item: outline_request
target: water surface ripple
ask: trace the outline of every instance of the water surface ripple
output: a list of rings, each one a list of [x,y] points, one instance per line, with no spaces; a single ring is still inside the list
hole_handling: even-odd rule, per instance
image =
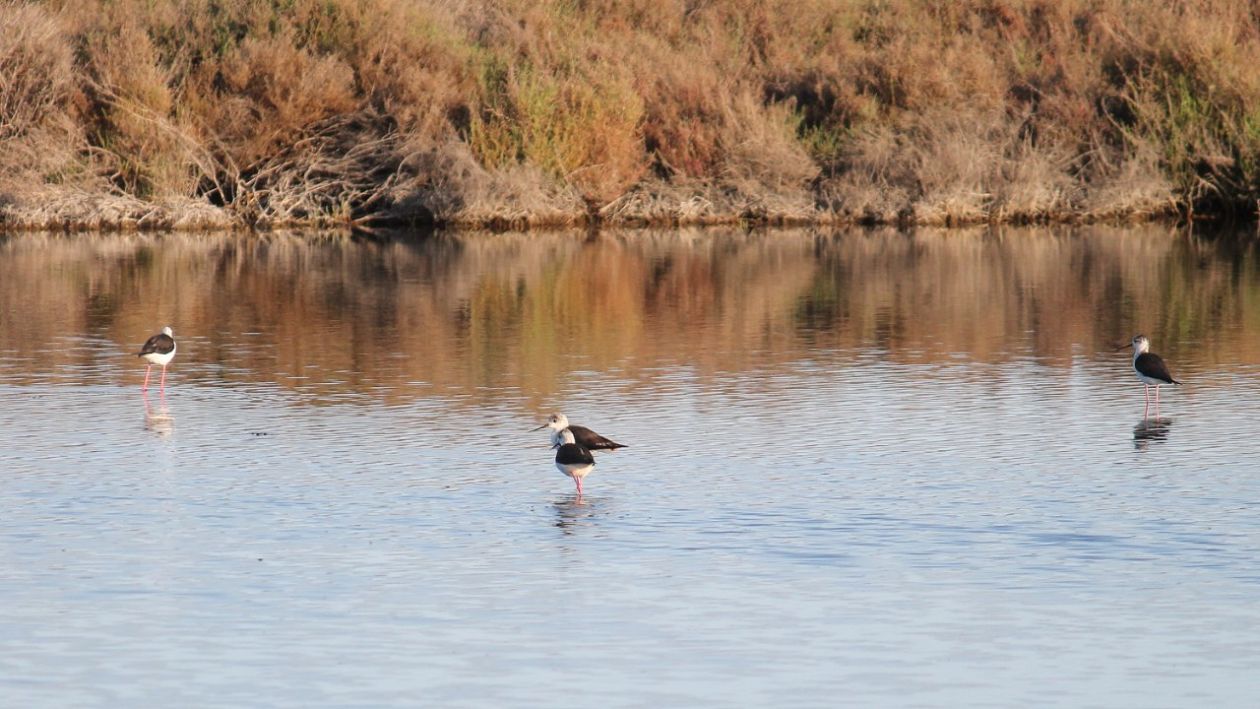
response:
[[[1148,228],[996,231],[402,235],[366,240],[313,235],[0,237],[0,674],[0,690],[9,706],[1134,706],[1249,706],[1260,691],[1260,435],[1260,257],[1253,239]],[[528,433],[553,409],[631,446],[599,457],[582,501],[553,466],[543,433]],[[1142,390],[1116,346],[1142,330],[1187,386],[1162,393],[1159,415],[1143,416]],[[141,394],[137,345],[168,322],[180,340],[165,396]]]

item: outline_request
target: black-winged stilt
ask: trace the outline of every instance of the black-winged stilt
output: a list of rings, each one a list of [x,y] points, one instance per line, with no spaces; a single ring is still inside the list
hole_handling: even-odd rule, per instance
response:
[[[1121,345],[1117,350],[1123,349],[1128,346],[1133,346],[1133,368],[1137,377],[1144,385],[1145,400],[1144,419],[1149,410],[1150,401],[1149,390],[1150,386],[1154,386],[1156,390],[1156,411],[1158,417],[1159,405],[1159,386],[1163,384],[1182,384],[1173,378],[1166,364],[1159,355],[1149,352],[1150,342],[1145,335],[1139,334],[1133,337],[1129,345]]]
[[[164,393],[166,368],[176,354],[177,345],[173,337],[172,327],[166,326],[162,331],[146,340],[137,356],[145,359],[147,363],[145,380],[141,391],[148,391],[151,368],[154,364],[162,366],[162,374],[160,391]]]
[[[576,484],[578,497],[582,496],[582,479],[592,471],[595,464],[594,458],[590,451],[576,442],[573,433],[568,429],[564,429],[559,432],[560,440],[552,447],[557,448],[555,463],[558,470],[563,474],[572,478]]]
[[[553,433],[551,438],[553,446],[560,445],[562,432],[566,429],[572,432],[575,442],[589,451],[602,450],[614,450],[625,446],[600,435],[588,428],[577,425],[571,425],[565,415],[561,413],[554,413],[548,419],[546,423],[532,430],[536,431],[546,428],[552,429]]]

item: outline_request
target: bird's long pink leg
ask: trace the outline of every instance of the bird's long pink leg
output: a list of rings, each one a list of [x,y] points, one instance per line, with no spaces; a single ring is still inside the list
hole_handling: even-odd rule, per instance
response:
[[[1160,404],[1160,395],[1159,397],[1160,388],[1158,384],[1155,386],[1156,392],[1156,413],[1157,417],[1159,416]]]
[[[574,477],[576,483],[578,496],[582,496],[582,482],[580,477]]]
[[[1149,385],[1144,385],[1145,404],[1144,409],[1144,419],[1148,417],[1150,400],[1149,397]]]
[[[146,366],[146,376],[144,382],[142,386],[142,391],[147,391],[148,389],[150,374],[152,365],[150,364]]]
[[[162,372],[160,387],[160,392],[164,393],[166,373],[166,365],[163,365]]]

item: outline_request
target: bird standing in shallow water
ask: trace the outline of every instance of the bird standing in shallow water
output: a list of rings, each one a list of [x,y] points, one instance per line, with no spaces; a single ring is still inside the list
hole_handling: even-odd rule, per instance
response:
[[[148,391],[151,368],[154,364],[162,366],[162,374],[160,390],[164,394],[166,368],[176,353],[176,343],[173,337],[172,327],[166,326],[161,332],[151,337],[145,342],[137,356],[147,361],[145,382],[142,386],[142,391]]]
[[[1159,385],[1164,384],[1182,384],[1173,378],[1166,364],[1159,355],[1149,352],[1150,342],[1146,335],[1138,334],[1132,338],[1130,345],[1123,345],[1116,350],[1132,345],[1133,351],[1133,366],[1136,376],[1144,385],[1145,398],[1144,419],[1149,412],[1150,399],[1149,392],[1150,386],[1155,386],[1156,392],[1156,410],[1157,416],[1159,409]]]
[[[553,447],[557,449],[555,464],[558,470],[563,474],[572,478],[576,484],[578,497],[583,496],[582,479],[592,471],[595,463],[594,458],[590,451],[576,442],[573,433],[566,428],[558,432],[560,439]]]
[[[535,431],[547,428],[553,429],[552,438],[553,447],[561,445],[561,434],[566,429],[572,432],[575,442],[589,451],[602,450],[614,450],[625,446],[600,435],[588,428],[577,425],[571,425],[565,415],[561,413],[554,413],[548,419],[546,423],[532,430]]]

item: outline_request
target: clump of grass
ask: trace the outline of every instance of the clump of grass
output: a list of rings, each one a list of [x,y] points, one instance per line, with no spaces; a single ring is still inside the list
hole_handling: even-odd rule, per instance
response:
[[[69,46],[57,22],[43,9],[33,5],[0,5],[0,141],[15,141],[46,127],[56,112],[63,109],[72,87],[72,59]]]
[[[470,121],[468,144],[486,167],[501,170],[522,164],[534,166],[553,179],[577,187],[588,201],[602,204],[621,194],[642,175],[646,159],[638,132],[643,110],[641,99],[621,81],[601,77],[597,70],[592,76],[558,77],[535,70],[527,65],[510,69],[491,61],[483,72],[483,105]]]
[[[60,183],[73,178],[75,149],[82,147],[78,127],[68,114],[75,95],[75,75],[72,50],[69,40],[58,21],[43,8],[28,4],[0,4],[0,189],[20,187],[33,179]]]

